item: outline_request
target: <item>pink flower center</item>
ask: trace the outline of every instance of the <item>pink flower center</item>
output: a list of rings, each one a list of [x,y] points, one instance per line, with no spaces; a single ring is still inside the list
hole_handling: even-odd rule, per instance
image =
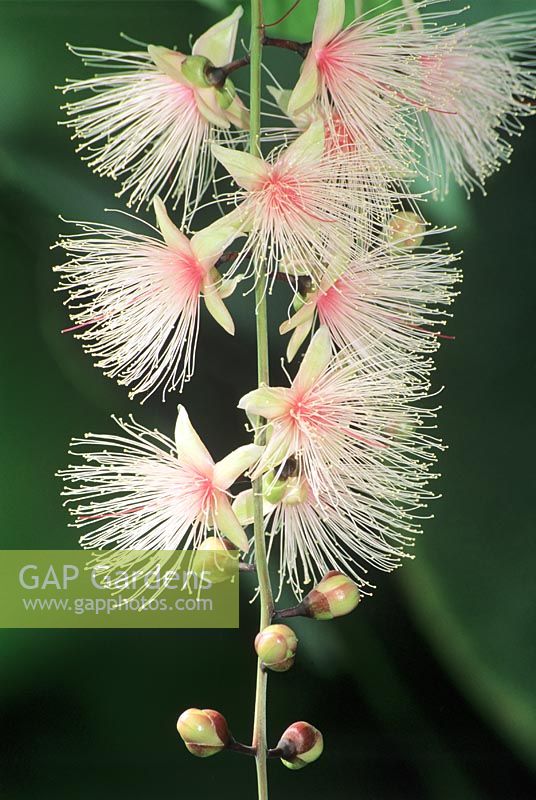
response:
[[[344,290],[342,281],[338,280],[326,291],[320,294],[317,301],[317,308],[322,324],[328,324],[336,319],[343,309],[344,301]]]
[[[187,493],[191,502],[192,510],[199,514],[207,514],[211,511],[214,504],[216,489],[213,483],[211,475],[205,475],[197,470],[192,470],[190,478],[190,483]],[[181,487],[181,491],[185,493],[185,487]]]
[[[313,396],[308,392],[301,392],[296,394],[291,403],[288,413],[295,428],[310,436],[312,429],[320,430],[326,427],[329,423],[326,414],[327,410],[318,399]]]
[[[286,172],[278,169],[276,164],[262,185],[261,188],[265,195],[267,203],[270,209],[276,213],[289,210],[302,205],[297,180]]]
[[[315,55],[317,67],[326,79],[329,77],[333,78],[333,73],[338,69],[338,59],[335,47],[329,44],[316,51]]]

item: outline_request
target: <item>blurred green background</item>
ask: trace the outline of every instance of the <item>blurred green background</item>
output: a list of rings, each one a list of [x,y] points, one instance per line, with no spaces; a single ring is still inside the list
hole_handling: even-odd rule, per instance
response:
[[[463,249],[465,280],[450,331],[457,339],[444,345],[438,359],[437,385],[445,384],[440,429],[450,448],[442,459],[441,499],[416,548],[417,559],[394,576],[378,575],[378,592],[351,617],[329,624],[296,624],[302,643],[298,667],[269,681],[269,734],[272,743],[292,720],[306,719],[324,731],[327,752],[316,766],[297,774],[271,764],[272,797],[376,800],[528,800],[536,797],[536,630],[533,436],[535,432],[534,371],[536,121],[529,119],[524,137],[517,142],[513,163],[489,182],[489,197],[475,196],[469,204],[459,192],[428,211],[434,222],[459,226],[451,238],[454,249]],[[120,30],[137,39],[186,48],[189,33],[197,34],[234,6],[226,0],[154,2],[43,2],[0,3],[0,248],[2,255],[2,490],[1,545],[5,548],[63,548],[76,545],[61,505],[54,471],[65,463],[70,436],[111,429],[109,414],[134,412],[141,423],[171,432],[176,404],[153,400],[141,408],[91,365],[76,341],[59,333],[66,319],[51,269],[60,213],[71,219],[104,220],[103,207],[121,207],[112,182],[96,178],[78,159],[65,129],[57,127],[61,97],[52,87],[68,77],[83,77],[83,67],[65,50],[64,42],[121,49]],[[175,732],[175,717],[187,706],[217,707],[226,715],[237,738],[249,740],[253,702],[256,609],[248,604],[252,586],[244,586],[241,631],[0,631],[0,686],[3,724],[1,798],[128,798],[255,797],[254,764],[231,754],[204,763],[187,755]],[[210,318],[203,318],[197,372],[183,399],[217,457],[244,440],[243,418],[235,402],[255,381],[252,302],[238,297],[231,301],[238,336],[225,338]],[[534,0],[478,0],[467,15],[473,22],[502,12],[536,10]],[[280,31],[308,39],[316,3],[306,0]],[[289,53],[277,65],[269,52],[269,64],[288,85],[298,64]],[[291,0],[265,0],[267,22],[281,16]],[[283,318],[287,298],[281,287],[269,310],[275,323]],[[277,380],[282,342],[273,337],[273,373]]]

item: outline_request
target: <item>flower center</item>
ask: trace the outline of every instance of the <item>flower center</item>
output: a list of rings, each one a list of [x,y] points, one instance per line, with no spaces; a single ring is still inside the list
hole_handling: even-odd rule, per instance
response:
[[[274,168],[263,184],[261,188],[265,195],[268,206],[272,211],[279,212],[291,209],[297,207],[301,207],[300,197],[297,180],[287,173]]]
[[[193,255],[186,255],[182,253],[174,253],[173,263],[175,275],[179,288],[184,292],[188,294],[199,294],[205,275],[205,270]]]

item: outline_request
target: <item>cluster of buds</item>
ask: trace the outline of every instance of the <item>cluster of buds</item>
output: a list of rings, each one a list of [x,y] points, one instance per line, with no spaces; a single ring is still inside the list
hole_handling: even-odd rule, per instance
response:
[[[298,606],[276,612],[278,619],[303,616],[318,620],[331,620],[351,613],[357,606],[360,600],[359,590],[355,582],[340,572],[330,571],[304,598]],[[255,748],[237,742],[231,734],[225,719],[219,712],[208,709],[202,710],[192,708],[182,713],[177,722],[177,729],[189,752],[199,757],[207,757],[228,749],[255,756]],[[323,751],[323,737],[321,732],[307,722],[298,721],[288,727],[273,750],[268,751],[269,756],[278,757],[287,768],[295,770],[305,767],[318,759]],[[256,653],[263,669],[275,672],[287,672],[294,664],[299,640],[294,631],[286,624],[276,623],[269,625],[257,634],[254,644]],[[232,544],[209,539],[210,546],[203,546],[197,551],[194,561],[194,572],[217,575],[219,580],[225,580],[226,563],[231,564]]]
[[[200,758],[210,757],[226,750],[238,752],[253,756],[256,754],[255,748],[237,742],[229,731],[227,721],[220,712],[210,709],[189,708],[182,713],[177,722],[177,730],[190,754]],[[279,757],[286,767],[293,770],[301,769],[317,760],[323,752],[323,737],[321,732],[307,722],[300,721],[292,724],[286,729],[275,748],[268,751],[267,755],[272,758]]]

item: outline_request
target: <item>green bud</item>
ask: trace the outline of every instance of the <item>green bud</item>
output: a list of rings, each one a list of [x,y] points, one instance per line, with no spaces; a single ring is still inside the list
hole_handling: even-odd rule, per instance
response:
[[[228,78],[227,78],[223,87],[216,90],[216,94],[219,106],[225,111],[232,103],[236,95],[236,90],[234,85],[232,81]]]
[[[236,574],[237,568],[236,564],[239,558],[239,552],[234,544],[225,538],[209,537],[201,543],[192,560],[192,571],[199,577],[203,576],[214,584],[223,582],[230,579]]]
[[[295,770],[300,769],[317,760],[323,752],[323,737],[320,731],[319,731],[307,722],[300,721],[294,723],[285,731],[280,740],[276,748],[282,752],[281,762],[288,768]]]
[[[263,476],[262,487],[263,485],[263,496],[271,504],[276,505],[282,498],[288,483],[283,479],[275,479],[275,473],[272,469],[272,471]]]
[[[390,220],[387,226],[386,237],[388,242],[396,247],[411,250],[420,246],[423,241],[426,228],[425,222],[415,213],[406,211],[402,211],[395,214]]]
[[[298,640],[292,629],[286,625],[282,624],[274,624],[268,626],[256,636],[255,643],[255,649],[264,666],[276,672],[284,672],[288,670],[293,666]]]
[[[306,615],[318,620],[330,620],[351,613],[357,606],[360,601],[360,593],[357,584],[342,573],[335,571],[330,571],[324,577],[309,593],[304,599],[302,604]]]
[[[225,718],[218,712],[211,709],[204,709],[190,708],[181,714],[177,722],[177,729],[189,752],[196,756],[204,758],[216,754],[226,748],[230,741],[231,737]]]
[[[182,63],[181,68],[182,73],[189,83],[198,88],[207,88],[211,86],[206,73],[207,67],[211,66],[211,62],[206,57],[198,55],[186,56]]]

